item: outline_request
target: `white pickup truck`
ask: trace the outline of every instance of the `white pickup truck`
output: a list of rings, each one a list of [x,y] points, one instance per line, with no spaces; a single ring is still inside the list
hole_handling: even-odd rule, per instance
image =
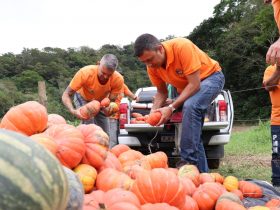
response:
[[[182,112],[178,111],[174,113],[169,122],[161,126],[155,127],[145,123],[141,124],[134,124],[130,123],[132,119],[131,113],[136,112],[144,115],[149,113],[152,106],[153,97],[156,93],[156,87],[148,87],[144,88],[139,88],[135,93],[138,97],[138,102],[134,101],[130,102],[126,97],[122,99],[120,107],[120,119],[119,123],[120,127],[120,131],[118,137],[119,144],[125,144],[136,150],[140,151],[145,154],[158,151],[163,151],[169,156],[169,163],[172,167],[179,158],[180,149],[179,149],[182,126],[181,122],[182,118]],[[233,104],[230,91],[223,90],[209,106],[205,118],[202,132],[202,136],[209,167],[212,169],[218,168],[220,163],[220,159],[224,157],[224,145],[229,142],[232,128],[234,112],[233,108]]]

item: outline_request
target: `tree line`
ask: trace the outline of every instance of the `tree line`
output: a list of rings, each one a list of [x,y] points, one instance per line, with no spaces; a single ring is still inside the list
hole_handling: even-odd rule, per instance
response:
[[[270,103],[268,94],[264,89],[259,89],[241,92],[236,91],[258,88],[261,87],[263,74],[266,67],[265,56],[268,48],[279,36],[273,15],[273,11],[271,6],[265,6],[261,0],[222,0],[214,9],[213,17],[206,19],[189,34],[185,37],[191,40],[204,51],[208,53],[211,57],[219,62],[223,69],[226,79],[225,89],[229,89],[232,93],[235,111],[235,119],[258,119],[269,118],[270,110]],[[11,106],[30,100],[38,100],[37,82],[45,79],[47,87],[48,107],[48,113],[56,113],[60,114],[69,120],[74,120],[64,107],[61,101],[61,95],[75,73],[82,67],[91,64],[96,64],[105,53],[113,53],[118,57],[120,65],[119,69],[124,76],[125,82],[133,92],[138,88],[151,85],[147,75],[145,65],[139,62],[133,55],[133,43],[121,47],[107,44],[96,50],[86,46],[65,49],[46,47],[42,49],[24,49],[20,54],[6,53],[0,56],[0,118],[8,111]],[[162,40],[173,38],[171,35]]]

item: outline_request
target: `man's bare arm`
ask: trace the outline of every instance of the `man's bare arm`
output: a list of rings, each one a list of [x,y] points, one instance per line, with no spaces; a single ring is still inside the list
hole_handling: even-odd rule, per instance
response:
[[[69,111],[69,112],[73,114],[75,111],[75,110],[73,106],[71,97],[74,95],[75,91],[68,86],[63,93],[62,97],[62,101],[63,103]]]
[[[151,109],[151,111],[155,110],[162,107],[164,105],[168,95],[168,91],[166,86],[167,85],[163,83],[162,85],[158,86],[157,87],[157,92],[154,99],[153,105]]]

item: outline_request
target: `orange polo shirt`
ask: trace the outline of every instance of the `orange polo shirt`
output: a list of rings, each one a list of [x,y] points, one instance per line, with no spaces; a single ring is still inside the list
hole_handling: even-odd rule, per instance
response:
[[[199,70],[200,72],[200,79],[202,80],[206,78],[215,72],[220,71],[221,68],[218,62],[210,58],[206,53],[201,50],[194,44],[190,40],[183,38],[176,38],[174,39],[165,41],[162,44],[165,50],[167,59],[166,68],[158,67],[160,68],[147,67],[148,74],[151,81],[154,86],[157,86],[163,83],[168,83],[176,87],[179,93],[185,88],[188,83],[187,76]]]
[[[273,0],[272,3],[273,8],[274,12],[274,17],[278,27],[279,32],[280,30],[280,0]]]
[[[271,103],[272,104],[271,117],[271,125],[280,125],[280,86],[278,86],[274,89],[275,90],[269,91]],[[275,70],[276,72],[276,66],[269,66],[265,71],[263,79],[264,81],[268,80],[273,74]],[[280,85],[280,81],[277,83]]]
[[[99,80],[98,79],[98,65],[90,65],[82,68],[76,73],[69,85],[69,87],[80,94],[87,101],[96,100],[100,101],[111,94],[122,94],[122,92],[124,81],[122,76],[116,71],[109,77],[109,79],[106,84],[100,84]]]

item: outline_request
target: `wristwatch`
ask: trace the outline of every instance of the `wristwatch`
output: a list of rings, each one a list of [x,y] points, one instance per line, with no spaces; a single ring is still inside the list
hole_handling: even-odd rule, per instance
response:
[[[171,108],[172,112],[172,113],[176,110],[172,104],[169,104],[168,107]]]

